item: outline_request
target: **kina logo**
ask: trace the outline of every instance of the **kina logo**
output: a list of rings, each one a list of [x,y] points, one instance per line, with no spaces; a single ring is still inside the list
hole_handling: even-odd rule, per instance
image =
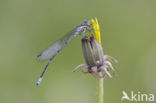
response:
[[[128,93],[124,91],[122,91],[122,95],[124,96],[121,97],[121,101],[128,100],[126,101],[131,101],[135,102],[133,101],[137,102],[141,102],[139,101],[143,102],[144,101],[149,102],[153,102],[155,98],[154,95],[154,94],[141,93],[140,91],[136,92],[136,93],[133,91],[132,90],[129,94],[131,95],[128,95]]]

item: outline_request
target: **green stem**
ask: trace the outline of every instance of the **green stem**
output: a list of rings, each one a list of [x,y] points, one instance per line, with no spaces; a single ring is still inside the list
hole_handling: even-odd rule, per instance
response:
[[[98,78],[98,103],[103,103],[103,82],[104,78]]]

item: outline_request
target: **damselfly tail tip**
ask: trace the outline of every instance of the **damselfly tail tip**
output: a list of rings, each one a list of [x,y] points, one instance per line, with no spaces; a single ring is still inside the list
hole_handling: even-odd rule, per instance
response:
[[[40,77],[37,82],[36,85],[39,86],[42,80],[42,78]]]

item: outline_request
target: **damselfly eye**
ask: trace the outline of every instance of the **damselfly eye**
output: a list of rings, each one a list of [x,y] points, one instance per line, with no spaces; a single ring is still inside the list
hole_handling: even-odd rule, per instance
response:
[[[85,20],[84,23],[86,25],[90,25],[90,22],[87,20]]]

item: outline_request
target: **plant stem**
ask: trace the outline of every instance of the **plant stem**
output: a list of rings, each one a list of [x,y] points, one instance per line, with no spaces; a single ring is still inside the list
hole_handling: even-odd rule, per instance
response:
[[[104,78],[98,78],[98,103],[103,103],[103,82]]]

